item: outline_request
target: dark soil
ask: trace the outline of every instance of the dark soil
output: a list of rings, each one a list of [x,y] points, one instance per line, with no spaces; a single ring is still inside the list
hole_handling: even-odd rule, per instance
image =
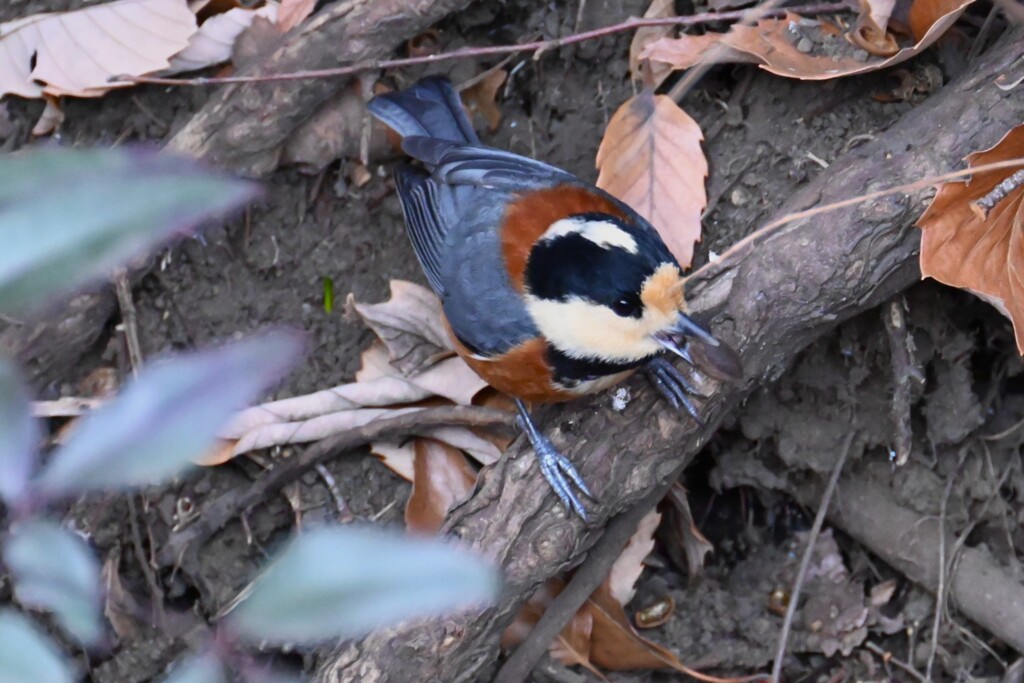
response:
[[[757,392],[731,417],[686,479],[696,522],[717,548],[702,576],[691,579],[660,545],[649,563],[633,608],[672,594],[678,607],[672,620],[645,635],[666,645],[685,662],[737,672],[764,671],[773,655],[782,618],[770,608],[773,594],[791,585],[813,511],[800,508],[785,493],[786,481],[828,472],[850,428],[860,433],[849,466],[869,472],[921,515],[938,515],[948,479],[954,479],[946,509],[949,528],[970,546],[983,546],[1022,580],[1024,471],[1019,458],[1024,429],[990,441],[982,437],[1011,428],[1024,413],[1024,387],[1009,325],[997,312],[968,295],[925,282],[905,297],[917,362],[925,379],[913,392],[914,467],[896,471],[887,463],[895,432],[890,413],[891,374],[888,343],[880,311],[849,322],[809,349],[778,382]],[[284,169],[265,182],[263,197],[242,216],[170,249],[134,291],[143,353],[149,356],[226,339],[269,325],[291,325],[309,334],[308,355],[274,395],[295,395],[351,379],[372,334],[323,305],[323,278],[330,278],[340,300],[348,291],[369,302],[385,298],[392,278],[425,282],[404,234],[400,210],[385,172],[359,187],[345,179],[350,167],[344,160],[315,177]],[[174,486],[140,495],[82,499],[69,514],[121,578],[123,604],[114,607],[118,644],[90,659],[91,680],[114,683],[158,679],[255,575],[268,553],[293,527],[334,515],[334,503],[323,479],[314,472],[280,495],[215,536],[185,572],[157,574],[168,619],[161,634],[146,622],[154,598],[133,549],[133,533],[150,553],[201,504],[249,483],[283,453],[270,453],[201,472]],[[892,100],[893,78],[885,73],[818,83],[781,80],[748,65],[714,69],[683,103],[706,133],[710,207],[695,265],[707,262],[754,229],[784,199],[850,146],[884,130],[914,104]],[[838,530],[819,540],[819,556],[844,576],[840,589],[810,582],[792,641],[787,680],[913,680],[912,676],[865,648],[866,641],[922,672],[930,655],[934,600]],[[501,127],[483,137],[488,144],[537,157],[593,180],[596,149],[609,116],[632,92],[627,63],[629,37],[625,34],[510,62],[511,76],[500,97]],[[207,98],[203,89],[139,87],[89,101],[68,101],[58,144],[80,146],[165,141]],[[488,0],[438,27],[444,48],[555,36],[619,21],[645,10],[645,0],[589,0],[577,26],[578,4]],[[364,450],[343,455],[327,466],[356,519],[399,524],[409,487]],[[937,645],[936,678],[943,680],[998,680],[1014,653],[958,615],[955,606],[943,618]],[[80,395],[82,380],[101,367],[124,368],[121,344],[112,328],[98,348],[51,392]],[[43,105],[10,100],[6,106],[17,129],[2,143],[5,151],[32,144],[27,135]],[[933,49],[904,67],[912,74],[938,65],[947,81],[968,66],[956,50]],[[845,622],[843,604],[861,605],[872,587],[895,579],[895,596],[863,620]],[[0,7],[0,20],[91,4],[69,0],[12,0]],[[493,64],[466,61],[447,70],[457,83]],[[661,672],[609,673],[615,681],[679,680]],[[274,654],[282,666],[309,667],[308,657]],[[421,72],[407,69],[394,77],[408,83]],[[827,607],[815,618],[816,600]]]

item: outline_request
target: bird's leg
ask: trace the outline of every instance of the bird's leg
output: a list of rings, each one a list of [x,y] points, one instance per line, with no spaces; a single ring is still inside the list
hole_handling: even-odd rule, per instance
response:
[[[702,427],[703,423],[696,408],[690,399],[690,395],[700,396],[685,375],[664,357],[656,356],[645,364],[644,369],[654,386],[665,399],[676,409],[683,408]]]
[[[519,415],[518,421],[525,432],[538,458],[543,475],[567,510],[573,510],[584,521],[588,520],[584,507],[574,488],[590,499],[597,500],[587,487],[583,479],[569,459],[558,451],[549,439],[540,432],[531,418],[524,404],[517,398],[516,403]]]

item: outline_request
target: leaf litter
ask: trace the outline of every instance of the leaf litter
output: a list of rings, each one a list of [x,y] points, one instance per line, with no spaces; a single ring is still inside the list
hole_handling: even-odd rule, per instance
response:
[[[914,0],[906,17],[910,36],[904,45],[898,46],[888,30],[883,30],[877,25],[885,19],[889,29],[886,6],[881,3],[863,1],[861,18],[856,26],[845,26],[827,18],[814,19],[789,13],[783,18],[762,19],[753,25],[736,24],[727,32],[664,38],[649,44],[641,53],[640,58],[671,65],[675,69],[687,69],[699,63],[754,63],[772,74],[806,80],[824,80],[874,71],[908,60],[931,45],[950,28],[973,0]],[[874,56],[890,52],[894,44],[896,51],[889,56]]]

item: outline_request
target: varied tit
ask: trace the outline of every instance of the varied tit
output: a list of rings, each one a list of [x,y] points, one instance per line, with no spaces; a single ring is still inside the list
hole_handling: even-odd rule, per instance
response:
[[[652,226],[632,209],[605,192],[554,166],[481,144],[449,80],[430,76],[401,91],[378,96],[369,103],[370,112],[402,137],[402,149],[420,165],[398,167],[395,178],[409,236],[430,285],[441,298],[447,325],[457,352],[487,383],[515,398],[521,424],[537,454],[543,474],[565,506],[587,519],[577,491],[594,499],[577,470],[537,428],[523,403],[561,402],[610,387],[640,368],[645,368],[659,390],[675,408],[684,408],[699,422],[699,416],[687,394],[695,394],[684,375],[661,356],[667,350],[694,364],[689,341],[697,341],[706,368],[721,379],[740,376],[740,364],[735,354],[686,314],[681,268]]]

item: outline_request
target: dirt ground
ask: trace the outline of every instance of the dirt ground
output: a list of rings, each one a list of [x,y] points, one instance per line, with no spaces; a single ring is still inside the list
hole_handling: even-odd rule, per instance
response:
[[[637,609],[671,594],[678,608],[666,625],[644,632],[690,664],[743,674],[770,667],[781,623],[777,594],[791,583],[813,512],[788,494],[811,478],[826,475],[851,428],[858,432],[849,465],[925,517],[945,513],[947,528],[969,548],[984,548],[1011,574],[1024,582],[1024,473],[1020,453],[1024,430],[1010,430],[1024,415],[1024,385],[1008,322],[972,296],[923,282],[903,299],[921,381],[912,383],[913,454],[909,466],[897,470],[888,463],[894,434],[889,406],[893,379],[882,311],[872,311],[838,328],[807,351],[776,383],[758,391],[730,418],[684,478],[697,524],[716,548],[704,573],[692,579],[662,543],[656,548],[632,606]],[[230,338],[268,325],[289,325],[309,333],[309,355],[274,395],[285,396],[330,387],[351,378],[371,333],[323,306],[323,278],[332,278],[339,301],[349,291],[366,301],[383,300],[392,278],[425,282],[405,237],[398,202],[383,171],[360,188],[345,179],[351,164],[342,160],[315,177],[284,169],[265,182],[263,198],[243,215],[167,251],[134,292],[145,356]],[[898,79],[884,73],[817,84],[775,78],[751,66],[716,68],[683,103],[705,132],[710,206],[695,264],[704,263],[753,230],[783,200],[847,148],[885,129],[916,103],[886,100]],[[167,630],[160,635],[143,619],[154,596],[132,547],[135,534],[152,550],[199,505],[255,479],[278,454],[265,454],[199,473],[179,484],[128,500],[120,496],[81,500],[70,513],[117,575],[119,602],[110,610],[120,642],[89,660],[92,681],[122,683],[158,679],[252,579],[271,547],[295,527],[297,512],[282,495],[267,501],[244,520],[233,522],[201,550],[197,566],[156,576],[167,612]],[[878,651],[922,673],[933,655],[936,680],[998,680],[1016,654],[948,606],[933,646],[934,599],[838,529],[819,540],[818,562],[842,582],[811,583],[791,640],[790,681],[919,680]],[[628,77],[627,34],[510,62],[511,77],[500,98],[501,124],[484,142],[545,160],[593,180],[596,148],[612,111],[634,91]],[[43,105],[14,100],[5,104],[15,128],[1,143],[6,152],[29,144],[102,145],[165,141],[203,104],[207,90],[142,87],[66,104],[67,119],[56,141],[30,142],[28,133]],[[646,0],[588,0],[577,25],[578,4],[487,0],[438,27],[444,48],[558,35],[612,23],[643,12]],[[340,456],[328,466],[354,518],[399,524],[409,486],[363,450]],[[962,34],[903,66],[911,76],[937,66],[946,82],[969,67],[964,57],[978,21],[969,18]],[[40,392],[77,396],[96,368],[124,369],[120,345],[112,327],[74,374]],[[296,488],[303,525],[337,514],[324,478],[313,472]],[[88,4],[77,0],[12,0],[0,6],[0,20]],[[670,681],[676,675],[644,671],[607,673],[611,681]],[[466,61],[444,69],[459,83],[494,63]],[[309,669],[310,656],[267,652],[282,666]],[[860,613],[873,589],[891,579],[891,598]],[[412,68],[399,74],[404,83],[424,72]],[[0,579],[0,600],[9,599],[10,585]]]

